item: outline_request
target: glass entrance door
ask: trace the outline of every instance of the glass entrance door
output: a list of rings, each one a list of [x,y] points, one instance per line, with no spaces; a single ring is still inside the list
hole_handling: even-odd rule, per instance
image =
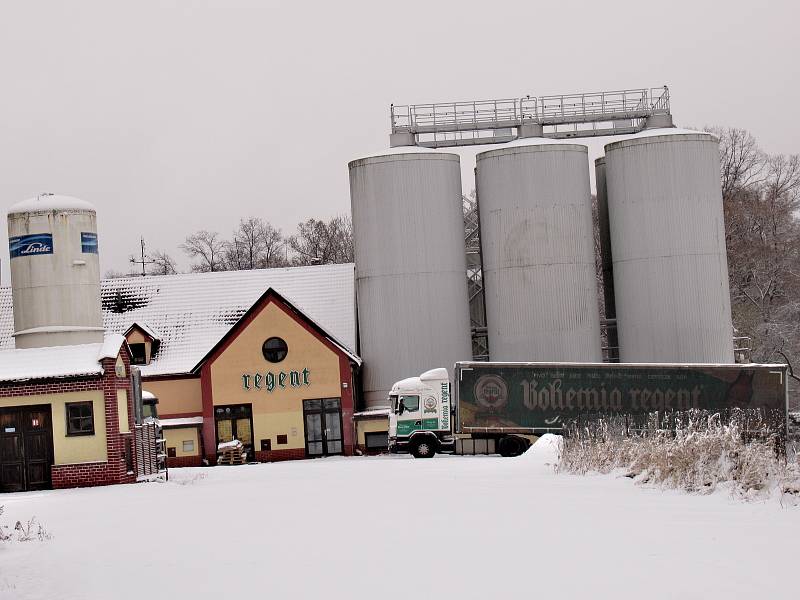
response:
[[[343,448],[341,405],[339,397],[325,399],[303,400],[304,412],[306,447],[307,456],[312,457],[342,454]]]
[[[252,460],[254,456],[252,417],[252,410],[251,405],[234,405],[230,406],[219,406],[215,407],[215,416],[217,439],[217,444],[233,441],[235,439],[240,441],[247,452],[248,460]]]

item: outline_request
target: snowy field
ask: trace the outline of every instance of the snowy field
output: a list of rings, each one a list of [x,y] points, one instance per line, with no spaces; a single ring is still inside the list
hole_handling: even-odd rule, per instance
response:
[[[0,599],[255,598],[534,598],[686,599],[799,598],[794,586],[800,542],[800,508],[782,508],[778,502],[742,503],[721,492],[706,497],[637,486],[624,477],[557,475],[552,471],[552,449],[542,442],[522,457],[439,457],[425,461],[406,457],[336,458],[247,466],[173,470],[171,482],[101,488],[0,495],[6,511],[0,520],[6,523],[37,516],[54,536],[46,542],[0,542]]]

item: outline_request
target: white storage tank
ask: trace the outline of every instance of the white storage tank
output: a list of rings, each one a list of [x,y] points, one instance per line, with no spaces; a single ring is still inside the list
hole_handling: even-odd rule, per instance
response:
[[[600,362],[602,356],[595,265],[587,146],[534,138],[527,138],[478,154],[476,176],[481,233],[484,285],[490,357],[492,361],[543,361]]]
[[[711,134],[677,129],[650,130],[605,146],[606,174],[620,358],[622,362],[684,362],[729,363],[734,362],[730,300],[721,187],[718,139]]]
[[[416,148],[395,148],[383,154],[351,161],[349,165],[355,251],[359,352],[364,361],[362,384],[366,407],[385,406],[391,386],[398,380],[438,367],[444,367],[451,371],[456,361],[472,359],[468,305],[459,155]]]
[[[11,276],[16,348],[26,348],[102,342],[103,334],[100,294],[100,277],[95,209],[90,203],[72,197],[44,194],[13,205],[8,212],[8,226]]]

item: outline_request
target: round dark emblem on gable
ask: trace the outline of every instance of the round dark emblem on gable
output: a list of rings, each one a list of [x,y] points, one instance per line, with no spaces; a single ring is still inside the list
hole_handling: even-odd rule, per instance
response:
[[[270,362],[275,363],[281,362],[286,356],[288,352],[288,347],[285,341],[279,337],[271,337],[264,342],[262,346],[262,352],[265,359]]]

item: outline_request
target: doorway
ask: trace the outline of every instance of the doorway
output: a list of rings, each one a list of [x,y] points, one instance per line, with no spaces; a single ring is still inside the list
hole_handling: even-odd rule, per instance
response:
[[[306,452],[307,457],[316,457],[343,454],[343,448],[341,402],[339,398],[303,400],[305,430]]]
[[[54,461],[53,450],[51,406],[16,407],[0,409],[0,492],[11,492],[46,489],[51,487],[51,466]]]
[[[253,440],[252,405],[248,404],[239,405],[219,406],[215,407],[215,420],[217,445],[236,439],[240,441],[247,452],[247,460],[255,459]]]

